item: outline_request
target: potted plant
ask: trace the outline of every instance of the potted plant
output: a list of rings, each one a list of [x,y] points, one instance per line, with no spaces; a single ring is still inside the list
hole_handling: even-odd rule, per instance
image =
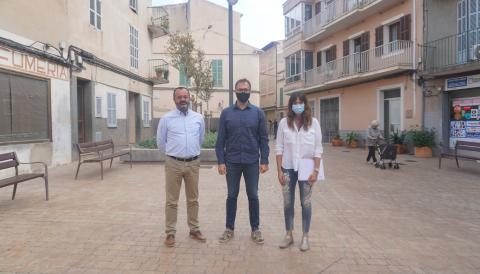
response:
[[[416,129],[409,132],[410,138],[415,149],[414,148],[415,153],[414,153],[416,157],[424,158],[428,158],[432,157],[432,148],[436,146],[435,141],[435,131],[432,129],[424,129],[418,130]]]
[[[405,143],[406,133],[405,131],[401,131],[397,130],[393,132],[392,132],[390,136],[390,140],[396,147],[397,154],[402,154],[406,153],[406,147]]]
[[[340,135],[337,133],[333,138],[331,142],[332,142],[332,146],[342,146],[343,144],[343,142]]]
[[[358,146],[358,134],[352,131],[353,132],[349,132],[346,136],[346,143],[348,148],[357,148]]]

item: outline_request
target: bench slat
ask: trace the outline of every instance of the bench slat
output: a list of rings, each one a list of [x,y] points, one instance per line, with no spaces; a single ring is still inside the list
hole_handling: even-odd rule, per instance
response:
[[[19,165],[18,164],[15,160],[9,160],[11,161],[0,162],[0,170],[1,170],[14,167]]]
[[[14,153],[3,153],[5,154],[0,154],[0,161],[3,161],[15,159]]]
[[[458,150],[473,151],[480,152],[480,146],[469,146],[461,145],[457,145],[456,149]]]
[[[480,147],[480,142],[463,141],[458,141],[457,140],[456,145],[460,146],[461,145],[472,146],[476,147]]]
[[[90,147],[84,148],[80,148],[81,153],[86,153],[97,152],[106,150],[111,149],[113,148],[113,144],[105,144],[103,145]]]
[[[43,177],[44,177],[44,174],[42,173],[29,173],[27,174],[22,174],[17,176],[11,177],[4,179],[0,180],[0,188],[3,187],[4,187],[29,180],[36,178]]]

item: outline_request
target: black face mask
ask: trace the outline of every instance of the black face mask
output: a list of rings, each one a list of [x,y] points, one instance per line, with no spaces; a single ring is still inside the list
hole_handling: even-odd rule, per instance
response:
[[[250,95],[250,93],[245,93],[241,92],[243,93],[236,93],[236,96],[238,100],[242,103],[246,103],[249,99]]]

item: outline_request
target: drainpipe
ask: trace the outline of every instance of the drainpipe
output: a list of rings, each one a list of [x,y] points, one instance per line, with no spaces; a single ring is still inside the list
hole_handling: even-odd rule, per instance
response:
[[[417,42],[416,35],[416,26],[417,28],[416,19],[416,0],[412,0],[412,12],[413,16],[412,25],[413,25],[412,29],[413,45],[412,50],[413,48],[413,64],[414,68],[413,75],[413,117],[416,117],[417,110],[416,109],[416,80],[417,74],[416,70],[417,66],[416,47],[417,47],[416,40]],[[422,127],[424,125],[422,120]],[[422,97],[423,99],[423,94]]]

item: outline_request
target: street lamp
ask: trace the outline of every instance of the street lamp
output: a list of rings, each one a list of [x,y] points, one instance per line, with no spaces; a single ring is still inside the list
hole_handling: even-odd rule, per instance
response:
[[[237,0],[227,0],[228,4],[228,13],[229,43],[229,106],[233,105],[233,5],[234,5],[239,1]]]

